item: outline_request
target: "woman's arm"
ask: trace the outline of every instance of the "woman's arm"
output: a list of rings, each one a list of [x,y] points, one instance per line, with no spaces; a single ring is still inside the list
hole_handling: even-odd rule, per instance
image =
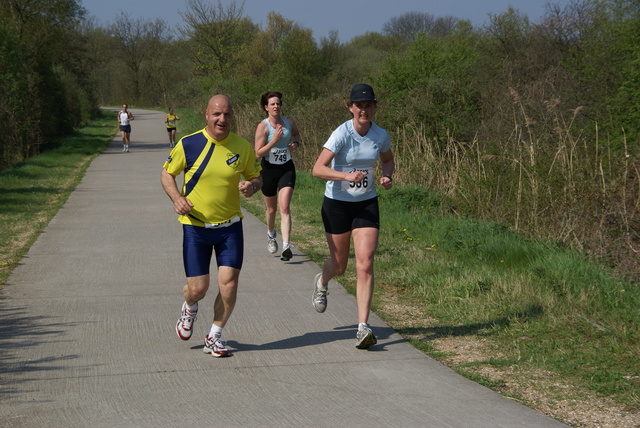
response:
[[[391,149],[386,152],[380,153],[380,157],[382,164],[382,176],[379,181],[382,186],[385,190],[389,190],[392,186],[393,174],[395,169],[395,165],[393,153]]]
[[[289,146],[290,150],[295,151],[299,147],[300,143],[300,136],[299,131],[293,119],[287,118],[288,121],[291,129],[291,139],[289,143]]]
[[[261,158],[268,154],[272,147],[279,141],[283,134],[282,126],[278,126],[275,131],[272,139],[267,142],[268,130],[267,126],[264,122],[260,122],[256,129],[255,141],[254,142],[255,147],[256,157]]]
[[[323,149],[316,161],[313,168],[312,173],[313,176],[326,180],[341,181],[346,181],[358,183],[367,175],[361,171],[357,171],[350,173],[337,171],[331,168],[330,165],[335,155],[333,152],[326,148]]]

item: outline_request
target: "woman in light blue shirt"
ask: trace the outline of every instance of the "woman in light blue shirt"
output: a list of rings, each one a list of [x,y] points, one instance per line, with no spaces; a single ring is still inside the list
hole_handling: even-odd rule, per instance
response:
[[[357,348],[366,349],[378,343],[368,323],[374,284],[374,255],[377,248],[379,233],[379,210],[375,183],[374,168],[379,157],[382,163],[382,176],[376,182],[385,190],[391,189],[395,163],[388,133],[372,121],[377,104],[373,89],[367,84],[359,84],[353,87],[347,106],[353,117],[341,125],[331,134],[313,168],[313,176],[327,180],[322,209],[322,214],[330,255],[323,265],[322,272],[315,277],[312,303],[317,312],[325,312],[327,303],[327,285],[332,278],[345,272],[349,258],[351,237],[353,239],[356,262],[357,284],[356,292],[358,312]]]

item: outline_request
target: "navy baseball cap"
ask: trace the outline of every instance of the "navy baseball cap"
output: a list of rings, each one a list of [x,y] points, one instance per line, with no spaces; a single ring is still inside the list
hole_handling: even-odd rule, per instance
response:
[[[358,84],[353,87],[351,91],[350,100],[353,102],[366,101],[370,101],[377,102],[374,92],[372,87],[366,84]]]

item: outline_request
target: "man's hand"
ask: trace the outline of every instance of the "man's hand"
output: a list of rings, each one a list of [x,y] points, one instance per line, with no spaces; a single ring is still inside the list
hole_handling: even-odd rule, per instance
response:
[[[174,210],[177,214],[182,215],[187,215],[191,210],[193,206],[193,204],[189,200],[182,196],[178,198],[177,197],[174,203]]]
[[[246,197],[250,197],[254,195],[255,194],[257,190],[257,186],[251,181],[243,181],[239,183],[239,189],[242,194]]]

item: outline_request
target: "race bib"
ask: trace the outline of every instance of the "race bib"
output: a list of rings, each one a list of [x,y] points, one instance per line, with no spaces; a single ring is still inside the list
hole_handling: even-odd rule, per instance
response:
[[[175,121],[173,120],[169,121],[167,123],[169,127],[175,127]]]
[[[373,176],[373,170],[368,169],[364,169],[344,168],[342,172],[351,173],[357,171],[363,172],[366,176],[361,181],[357,183],[345,181],[342,181],[342,190],[352,195],[357,196],[365,194],[373,190],[374,189]]]
[[[291,159],[291,154],[288,148],[277,148],[273,147],[270,152],[269,163],[277,165],[281,165],[287,162]]]

